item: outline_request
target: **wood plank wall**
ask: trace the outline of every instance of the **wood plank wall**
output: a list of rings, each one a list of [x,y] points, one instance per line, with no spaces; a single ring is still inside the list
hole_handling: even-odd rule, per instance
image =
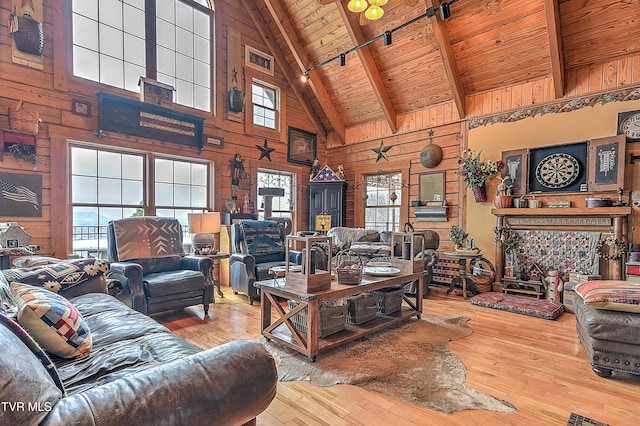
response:
[[[227,28],[233,28],[241,32],[242,47],[246,44],[264,52],[268,51],[239,1],[221,0],[216,2],[218,14],[216,32],[216,92],[215,101],[218,106],[218,115],[205,114],[205,135],[223,139],[223,147],[219,148],[205,143],[204,151],[200,155],[192,148],[165,142],[106,132],[102,138],[97,138],[98,116],[97,91],[101,90],[137,99],[137,94],[84,81],[72,77],[66,48],[56,49],[54,54],[53,46],[68,46],[70,36],[65,32],[69,26],[68,11],[71,2],[67,0],[57,3],[45,2],[44,19],[44,70],[39,70],[11,63],[11,38],[6,24],[11,11],[8,4],[0,5],[0,129],[9,129],[8,110],[22,100],[26,108],[37,111],[43,120],[37,138],[38,164],[32,165],[6,154],[0,164],[0,171],[11,173],[40,174],[43,180],[42,218],[0,217],[0,222],[16,221],[33,236],[31,243],[43,247],[38,254],[65,257],[71,250],[71,227],[68,184],[68,140],[87,142],[106,147],[122,148],[186,158],[202,159],[214,162],[214,210],[224,210],[225,202],[231,195],[229,162],[237,152],[242,155],[246,171],[250,177],[241,183],[239,199],[247,192],[255,203],[255,178],[258,167],[296,173],[300,190],[297,194],[297,229],[308,228],[308,183],[309,167],[287,162],[287,125],[308,130],[312,128],[297,99],[285,83],[281,70],[276,66],[274,77],[251,69],[240,73],[242,85],[250,84],[252,75],[268,83],[281,87],[282,104],[286,108],[282,113],[282,130],[274,135],[269,135],[268,145],[276,150],[271,155],[272,163],[265,158],[258,160],[260,153],[256,145],[262,146],[266,136],[247,126],[242,113],[240,119],[227,119],[227,79],[225,62],[227,57]],[[70,107],[74,98],[91,104],[91,115],[87,117],[73,114]],[[176,110],[193,113],[190,109],[175,106]],[[325,146],[320,146],[318,154],[325,155]],[[244,48],[240,53],[244,65]]]

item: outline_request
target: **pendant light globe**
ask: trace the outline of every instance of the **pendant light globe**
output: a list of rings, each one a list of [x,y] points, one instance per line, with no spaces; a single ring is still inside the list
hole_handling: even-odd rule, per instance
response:
[[[369,0],[369,3],[374,6],[382,6],[388,3],[388,0]]]
[[[368,4],[366,0],[350,0],[347,6],[350,11],[355,13],[362,12],[366,10],[368,6]]]
[[[371,5],[366,9],[365,13],[365,17],[370,20],[375,20],[379,19],[383,16],[384,12],[384,11],[381,7],[373,5]]]

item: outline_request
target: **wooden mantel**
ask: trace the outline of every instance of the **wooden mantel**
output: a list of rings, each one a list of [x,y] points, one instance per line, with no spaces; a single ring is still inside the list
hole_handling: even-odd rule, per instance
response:
[[[622,207],[604,207],[588,208],[584,207],[566,208],[517,208],[495,209],[491,211],[496,217],[496,226],[498,231],[508,226],[514,229],[534,229],[585,230],[609,232],[614,236],[617,241],[622,241],[626,243],[628,217],[632,212],[629,206]],[[616,280],[622,279],[622,267],[623,259],[605,260],[607,274],[602,278]],[[496,264],[496,282],[502,282],[504,270],[504,244],[496,244],[495,260]]]

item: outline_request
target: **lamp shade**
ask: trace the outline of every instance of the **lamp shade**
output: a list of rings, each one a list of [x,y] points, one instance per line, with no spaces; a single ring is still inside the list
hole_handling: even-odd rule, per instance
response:
[[[370,20],[375,20],[379,19],[383,16],[384,12],[384,11],[381,7],[373,5],[371,5],[366,9],[365,13],[365,17]]]
[[[188,220],[189,232],[197,234],[200,233],[216,233],[220,232],[220,212],[209,212],[207,213],[188,213]]]

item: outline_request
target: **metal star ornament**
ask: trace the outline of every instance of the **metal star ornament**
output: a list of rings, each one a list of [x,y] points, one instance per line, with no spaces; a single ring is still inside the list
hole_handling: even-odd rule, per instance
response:
[[[383,140],[381,140],[380,147],[372,150],[377,154],[376,163],[381,159],[386,159],[384,160],[389,161],[387,152],[393,147],[389,146],[391,147],[385,147],[384,144]]]
[[[271,163],[272,161],[270,155],[270,153],[276,150],[273,148],[268,147],[268,142],[266,138],[265,138],[263,146],[257,145],[256,146],[261,152],[259,159],[260,160],[266,157]]]

